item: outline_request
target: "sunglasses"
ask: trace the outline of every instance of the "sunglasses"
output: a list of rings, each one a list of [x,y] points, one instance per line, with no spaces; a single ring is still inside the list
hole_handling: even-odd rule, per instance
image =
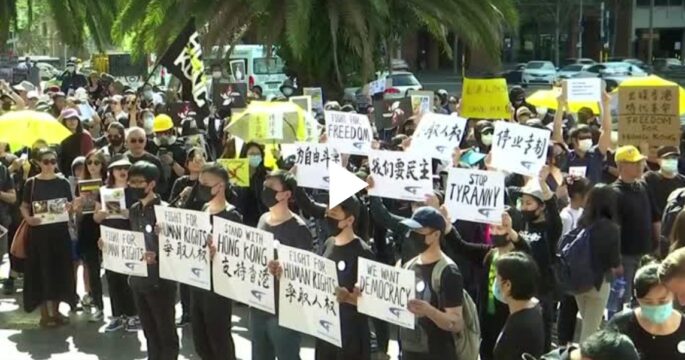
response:
[[[95,166],[101,165],[101,162],[97,160],[90,160],[85,163],[88,165],[97,165]]]
[[[50,159],[44,159],[41,161],[43,165],[47,166],[50,165],[55,165],[57,164],[57,160],[54,158]]]
[[[145,139],[141,138],[130,138],[129,141],[131,143],[138,143],[143,144],[145,141]]]

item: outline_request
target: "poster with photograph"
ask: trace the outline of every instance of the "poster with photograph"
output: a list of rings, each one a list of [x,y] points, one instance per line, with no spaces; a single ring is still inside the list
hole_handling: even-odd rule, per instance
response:
[[[81,209],[83,214],[90,214],[94,213],[95,209],[95,204],[98,199],[98,194],[99,190],[102,185],[102,180],[98,179],[93,180],[84,180],[78,181],[77,187],[80,199],[81,199]]]
[[[231,73],[233,77],[236,82],[245,82],[246,80],[245,61],[243,60],[231,60],[230,63]]]
[[[108,213],[107,219],[128,219],[125,215],[126,206],[125,189],[121,188],[113,188],[101,187],[99,192],[102,209]]]
[[[232,108],[245,108],[247,105],[246,101],[247,95],[247,83],[235,83],[220,82],[213,84],[212,95],[213,103],[217,106],[226,106],[231,105]]]
[[[40,218],[41,222],[40,225],[46,225],[56,223],[67,222],[69,219],[69,215],[67,210],[68,198],[59,198],[55,199],[35,201],[32,203],[33,211],[33,216]]]

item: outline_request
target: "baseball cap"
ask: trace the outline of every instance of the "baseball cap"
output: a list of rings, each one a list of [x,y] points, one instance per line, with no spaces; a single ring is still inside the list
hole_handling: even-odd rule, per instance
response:
[[[633,163],[641,161],[646,159],[635,146],[628,145],[620,147],[616,150],[615,157],[615,162],[624,162]]]
[[[74,118],[79,118],[80,120],[80,116],[77,110],[72,108],[67,108],[63,110],[62,110],[60,114],[60,115],[63,119]]]
[[[657,155],[659,158],[663,158],[671,156],[676,156],[676,157],[680,155],[680,152],[678,148],[674,146],[662,146],[657,149]]]
[[[544,198],[543,193],[539,185],[534,183],[535,182],[532,182],[521,188],[520,193],[523,195],[528,195],[536,199],[542,203],[543,201],[544,203]]]
[[[31,83],[25,80],[16,85],[13,86],[14,89],[18,91],[22,91],[27,92],[35,90],[35,86]]]
[[[444,232],[446,229],[446,221],[442,214],[435,208],[427,206],[423,206],[415,210],[410,219],[406,219],[400,222],[414,231],[423,228],[430,228]]]
[[[127,156],[123,155],[115,155],[112,159],[110,164],[108,165],[108,169],[110,169],[120,167],[129,167],[132,165],[130,161]]]

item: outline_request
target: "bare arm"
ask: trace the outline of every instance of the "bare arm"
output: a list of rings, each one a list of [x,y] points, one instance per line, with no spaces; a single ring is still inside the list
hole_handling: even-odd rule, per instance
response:
[[[0,201],[10,204],[14,204],[16,201],[16,190],[12,189],[4,192],[0,192]]]
[[[463,315],[461,306],[457,307],[447,308],[443,311],[441,311],[434,307],[428,312],[427,317],[443,330],[456,333],[461,332],[464,326]]]
[[[610,102],[611,96],[604,91],[602,98],[601,107],[602,124],[600,129],[601,133],[598,143],[598,148],[601,154],[605,157],[608,150],[611,146],[611,119]]]
[[[566,109],[567,104],[566,103],[565,94],[562,93],[558,98],[557,96],[557,102],[558,106],[554,117],[553,124],[553,134],[552,138],[554,142],[563,143],[563,132],[562,128],[563,122],[563,116]]]

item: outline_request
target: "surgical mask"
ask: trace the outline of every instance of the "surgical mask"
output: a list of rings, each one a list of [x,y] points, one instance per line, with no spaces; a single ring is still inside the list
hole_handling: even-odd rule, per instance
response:
[[[662,305],[642,305],[640,306],[643,317],[644,316],[651,322],[657,324],[662,324],[666,322],[671,315],[673,311],[673,305],[671,301],[667,303]]]
[[[216,79],[220,79],[222,76],[222,72],[220,71],[214,71],[212,74],[213,78]]]
[[[262,190],[261,196],[261,200],[264,206],[268,207],[266,208],[271,208],[278,204],[278,200],[276,199],[277,191],[265,186]]]
[[[339,235],[342,231],[343,230],[339,226],[341,220],[336,219],[328,217],[325,218],[328,231],[329,235],[334,237]]]
[[[592,147],[593,144],[592,139],[583,139],[579,141],[579,146],[578,146],[580,151],[585,152],[589,151]]]
[[[494,298],[501,302],[506,304],[507,303],[501,291],[501,288],[498,280],[496,278],[494,282],[493,281],[492,291]]]
[[[415,232],[411,232],[409,236],[409,239],[419,253],[423,253],[425,251],[429,248],[429,246],[426,242],[426,236]]]
[[[145,188],[135,188],[129,187],[125,189],[125,196],[128,204],[134,204],[138,202],[147,196],[147,193]]]
[[[282,90],[283,95],[285,95],[287,97],[291,96],[294,92],[294,89],[293,89],[289,87],[284,87]]]
[[[66,71],[70,72],[74,72],[75,71],[75,67],[71,66],[67,66],[69,67],[66,67]]]
[[[491,146],[492,142],[492,139],[493,135],[491,134],[484,134],[486,135],[481,135],[481,142],[486,146]]]
[[[148,100],[152,100],[153,96],[153,92],[151,90],[147,90],[143,92],[144,97]]]
[[[163,135],[158,138],[161,145],[171,145],[175,143],[177,139],[176,138],[175,136]]]
[[[214,196],[212,193],[212,187],[207,186],[199,184],[197,186],[195,197],[196,200],[201,203],[206,203],[210,201]]]
[[[250,167],[258,167],[262,162],[262,156],[260,155],[248,155],[248,159]]]
[[[676,159],[663,159],[661,162],[661,169],[665,172],[671,174],[675,174],[678,170],[678,160]]]
[[[508,238],[508,235],[491,235],[492,244],[496,247],[501,247],[505,246],[510,242]]]

